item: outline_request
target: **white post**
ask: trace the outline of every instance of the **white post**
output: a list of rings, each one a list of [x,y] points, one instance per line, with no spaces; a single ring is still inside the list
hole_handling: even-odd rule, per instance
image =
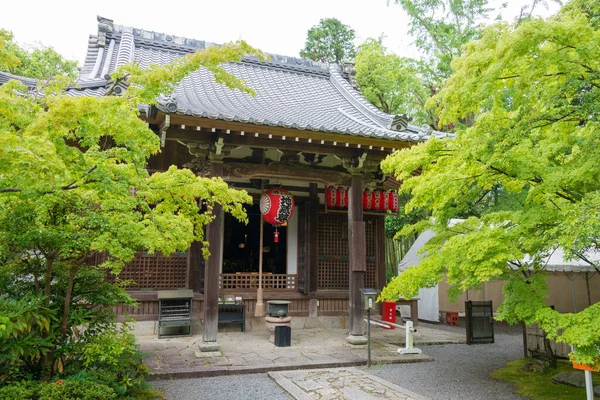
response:
[[[414,342],[413,333],[413,321],[405,321],[405,349],[398,349],[396,353],[403,354],[422,354],[422,351],[418,348],[413,347]]]
[[[593,388],[592,375],[591,371],[587,370],[585,370],[585,378],[586,388],[587,400],[594,400],[594,392]]]

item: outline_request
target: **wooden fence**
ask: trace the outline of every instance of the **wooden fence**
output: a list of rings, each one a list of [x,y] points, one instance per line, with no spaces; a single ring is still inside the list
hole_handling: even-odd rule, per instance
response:
[[[233,274],[221,274],[220,279],[220,289],[254,289],[258,288],[259,275],[256,273],[235,273]],[[262,275],[262,287],[265,289],[290,290],[296,290],[297,274],[272,274],[268,273]]]
[[[528,353],[533,354],[545,354],[544,335],[543,330],[536,325],[531,325],[533,326],[528,326],[526,331],[527,335],[527,347]],[[558,343],[550,340],[551,347],[556,357],[563,358],[567,358],[571,350],[570,346],[564,343]]]

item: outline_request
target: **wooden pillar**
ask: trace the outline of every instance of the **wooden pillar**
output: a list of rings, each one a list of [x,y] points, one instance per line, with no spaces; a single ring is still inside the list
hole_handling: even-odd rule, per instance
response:
[[[212,344],[216,345],[218,328],[218,309],[219,281],[222,259],[221,247],[222,237],[221,227],[222,227],[223,212],[220,204],[215,204],[213,207],[214,220],[206,227],[206,239],[209,243],[209,247],[210,257],[205,261],[204,302],[204,331],[203,335],[204,349],[201,344],[201,350],[214,351]],[[217,177],[222,175],[222,163],[212,162],[211,175]]]
[[[376,290],[381,291],[386,284],[387,277],[386,252],[385,222],[385,217],[377,217],[375,221],[375,235],[376,257]]]
[[[317,187],[317,183],[311,183],[309,187],[309,192],[310,200],[308,203],[308,224],[306,231],[307,235],[308,257],[308,286],[310,294],[318,291],[318,212],[319,204]]]
[[[188,288],[193,290],[195,294],[201,291],[201,282],[203,279],[203,275],[204,271],[203,268],[202,247],[202,243],[198,242],[193,242],[190,247],[189,251],[188,264]]]
[[[361,299],[360,289],[364,287],[364,278],[366,270],[366,246],[365,225],[363,218],[362,194],[363,190],[362,177],[359,175],[353,175],[351,179],[351,186],[349,190],[348,220],[349,236],[349,328],[349,332],[350,336],[361,336],[365,334],[365,325],[363,319],[363,311],[361,308]]]

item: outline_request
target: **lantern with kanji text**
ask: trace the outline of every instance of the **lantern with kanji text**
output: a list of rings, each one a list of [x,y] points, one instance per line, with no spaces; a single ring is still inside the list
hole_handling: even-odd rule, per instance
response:
[[[276,228],[287,223],[287,221],[291,218],[294,208],[294,201],[293,197],[289,191],[279,187],[267,189],[262,196],[260,200],[260,209],[263,220],[268,223],[275,226]],[[274,236],[274,242],[278,242],[278,238],[279,234],[277,229],[275,229]]]
[[[395,212],[399,210],[399,204],[398,193],[395,191],[391,191],[387,193],[387,199],[389,211],[390,210]]]
[[[336,207],[338,202],[337,195],[337,189],[334,187],[327,187],[326,192],[326,203],[328,208],[332,208]]]
[[[337,193],[336,206],[340,208],[344,208],[348,207],[348,192],[347,188],[342,187],[338,187],[340,188],[337,188]]]

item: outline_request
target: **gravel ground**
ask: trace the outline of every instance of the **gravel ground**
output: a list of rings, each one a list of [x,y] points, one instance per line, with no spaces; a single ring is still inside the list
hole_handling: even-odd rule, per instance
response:
[[[495,380],[489,376],[492,371],[503,366],[507,362],[523,356],[521,328],[495,324],[495,344],[422,346],[423,353],[433,357],[436,361],[423,363],[386,365],[374,366],[369,372],[400,386],[435,400],[508,400],[525,399],[516,394],[512,384]],[[438,327],[456,329],[444,325]],[[464,328],[460,327],[460,331],[464,332]]]
[[[186,400],[206,399],[215,400],[288,400],[293,398],[265,374],[253,374],[251,375],[244,375],[224,376],[208,378],[190,379],[163,381],[158,381],[152,382],[152,385],[162,389],[165,394],[167,399]]]
[[[495,344],[423,346],[422,350],[428,355],[434,357],[435,361],[422,363],[408,364],[377,365],[366,371],[407,389],[435,400],[521,400],[525,398],[516,395],[512,384],[494,380],[488,375],[494,370],[503,366],[506,362],[522,357],[522,338],[520,329],[495,324]],[[168,399],[186,400],[197,399],[226,400],[232,399],[241,400],[288,400],[292,398],[265,374],[253,374],[221,377],[151,382],[155,386],[162,389]],[[464,327],[451,327],[444,325],[435,325],[437,329],[452,330],[463,333]]]

